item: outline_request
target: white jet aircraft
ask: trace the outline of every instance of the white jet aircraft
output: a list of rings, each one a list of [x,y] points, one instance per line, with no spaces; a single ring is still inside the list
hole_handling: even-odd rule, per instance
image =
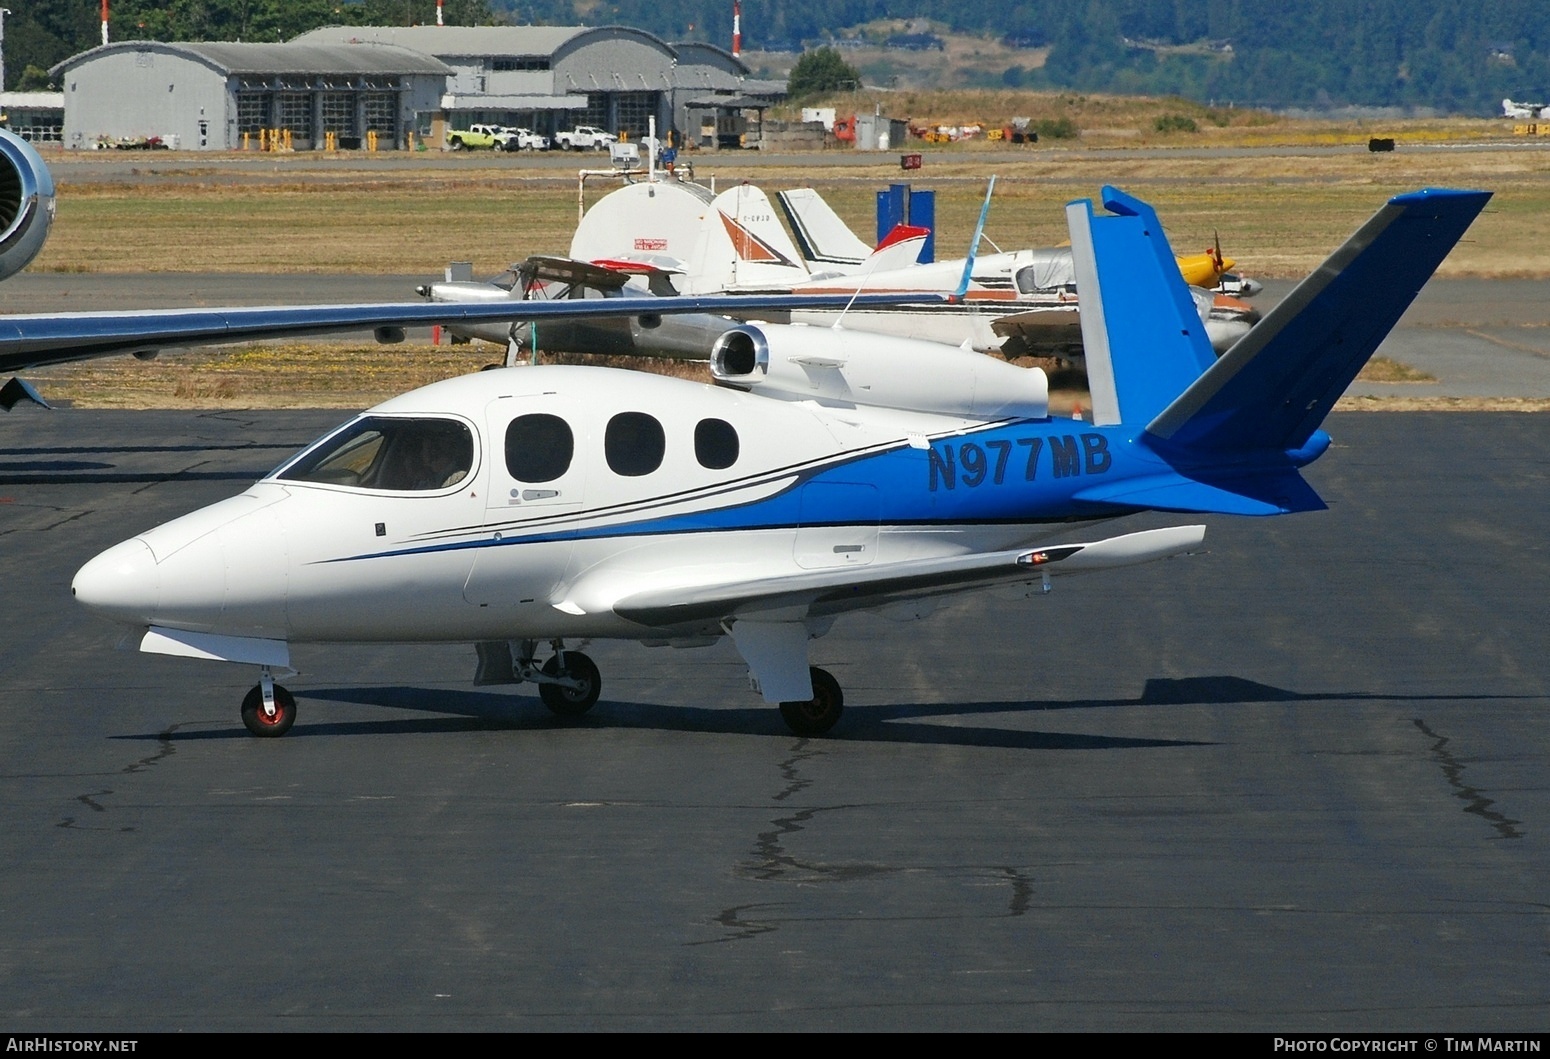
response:
[[[1430,189],[1394,197],[1224,358],[1214,356],[1153,209],[1106,187],[1102,217],[1084,200],[1068,206],[1092,396],[1092,422],[1050,418],[1043,372],[933,343],[801,326],[743,324],[717,342],[708,385],[596,367],[520,367],[449,380],[394,398],[335,429],[240,495],[135,536],[89,561],[74,578],[74,596],[92,611],[141,631],[141,650],[260,666],[240,715],[255,735],[281,735],[296,719],[295,698],[275,681],[298,642],[474,642],[480,683],[532,681],[557,715],[578,716],[599,700],[598,668],[565,640],[609,637],[688,647],[730,636],[762,694],[800,735],[826,733],[841,716],[843,693],[831,675],[809,665],[808,645],[846,611],[877,608],[925,612],[939,596],[999,582],[1047,589],[1050,577],[1185,554],[1200,547],[1205,527],[1188,525],[1071,542],[1072,532],[1139,511],[1270,515],[1324,506],[1298,471],[1330,446],[1320,422],[1488,199],[1489,193]]]

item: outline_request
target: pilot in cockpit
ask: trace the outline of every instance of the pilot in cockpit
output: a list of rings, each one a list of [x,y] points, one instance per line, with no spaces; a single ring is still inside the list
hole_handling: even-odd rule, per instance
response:
[[[471,448],[465,430],[455,425],[448,429],[419,422],[403,432],[394,444],[392,473],[384,477],[391,483],[385,487],[406,490],[430,490],[450,487],[463,480],[471,466]]]

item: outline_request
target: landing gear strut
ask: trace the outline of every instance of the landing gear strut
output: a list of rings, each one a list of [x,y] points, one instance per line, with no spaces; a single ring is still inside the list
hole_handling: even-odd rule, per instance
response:
[[[780,713],[790,729],[796,734],[802,736],[817,736],[827,733],[838,722],[843,710],[843,693],[836,679],[825,670],[815,667],[809,667],[814,693],[812,700],[783,702],[779,706]]]
[[[296,718],[297,710],[295,698],[288,690],[274,682],[269,670],[265,668],[261,675],[261,682],[248,692],[241,705],[241,716],[245,726],[251,734],[261,737],[278,737],[289,731]]]
[[[479,661],[474,680],[476,686],[517,684],[531,682],[539,685],[539,696],[546,706],[558,716],[575,719],[585,714],[598,700],[601,688],[600,672],[589,657],[578,651],[566,650],[561,639],[549,641],[554,654],[540,666],[534,661],[539,642],[530,639],[515,642],[493,641],[476,644]]]

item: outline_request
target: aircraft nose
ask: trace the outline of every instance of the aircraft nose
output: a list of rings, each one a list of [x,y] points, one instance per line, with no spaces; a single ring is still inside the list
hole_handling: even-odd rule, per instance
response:
[[[159,597],[159,571],[153,552],[143,540],[135,538],[111,547],[86,563],[77,573],[72,584],[72,593],[81,604],[98,613],[115,620],[136,624],[148,624],[153,620]]]

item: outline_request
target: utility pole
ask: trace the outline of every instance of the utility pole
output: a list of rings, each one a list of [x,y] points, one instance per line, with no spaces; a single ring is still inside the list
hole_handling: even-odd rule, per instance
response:
[[[3,50],[4,30],[4,17],[12,13],[11,9],[0,8],[0,91],[4,91],[4,54]]]

